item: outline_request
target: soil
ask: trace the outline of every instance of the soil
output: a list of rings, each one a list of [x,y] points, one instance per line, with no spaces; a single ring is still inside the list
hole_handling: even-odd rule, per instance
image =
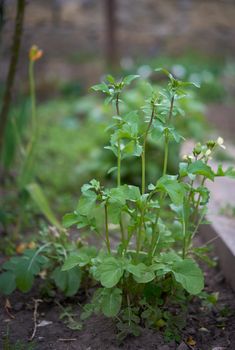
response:
[[[195,299],[190,305],[187,320],[187,327],[181,331],[181,342],[171,341],[170,343],[166,343],[161,332],[149,329],[142,329],[142,334],[138,337],[128,337],[122,344],[118,344],[116,337],[116,331],[115,326],[112,320],[99,316],[93,316],[85,322],[82,330],[70,330],[59,317],[61,313],[60,306],[55,303],[58,300],[63,307],[71,305],[74,312],[78,320],[81,309],[79,305],[85,302],[85,296],[83,292],[72,298],[64,300],[62,297],[58,296],[52,301],[42,300],[38,307],[37,323],[44,321],[50,321],[45,326],[37,327],[32,349],[30,347],[29,338],[31,337],[34,327],[33,315],[34,313],[35,299],[41,298],[39,294],[37,285],[30,293],[24,294],[16,292],[8,298],[11,306],[10,312],[14,318],[10,317],[5,308],[6,298],[0,296],[0,303],[1,307],[0,314],[0,349],[4,349],[3,344],[3,340],[6,335],[8,329],[9,341],[13,344],[19,341],[26,346],[19,349],[54,350],[103,350],[107,349],[112,350],[118,349],[159,350],[216,350],[235,349],[235,295],[231,289],[226,283],[221,273],[218,268],[210,268],[203,266],[206,281],[205,290],[208,292],[219,292],[219,299],[217,305],[209,309],[204,307],[199,300]],[[5,349],[18,349],[16,347]],[[192,345],[194,340],[196,345]],[[189,341],[190,337],[192,342]]]

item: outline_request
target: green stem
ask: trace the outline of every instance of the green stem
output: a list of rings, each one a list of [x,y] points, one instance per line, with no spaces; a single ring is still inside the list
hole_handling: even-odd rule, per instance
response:
[[[182,258],[185,259],[186,255],[186,247],[187,243],[186,234],[186,230],[185,219],[183,215],[182,229],[183,233],[182,231],[183,235],[183,247]]]
[[[120,140],[118,140],[117,161],[117,186],[119,187],[121,184],[121,147]],[[116,111],[118,116],[120,115],[119,104],[119,93],[117,93],[116,100]]]
[[[194,208],[193,222],[196,220],[197,214],[199,208],[201,197],[201,196],[199,193],[198,199],[196,203],[195,210]],[[204,176],[201,183],[201,186],[203,186],[206,180],[206,177]]]
[[[36,105],[35,88],[34,70],[34,61],[30,61],[29,66],[29,76],[30,88],[31,106],[32,121],[32,125],[33,133],[35,132],[36,128]]]
[[[118,187],[121,186],[121,155],[120,140],[118,140],[118,148],[117,163],[117,185]]]
[[[141,213],[140,222],[137,234],[136,241],[136,260],[138,260],[140,249],[141,251],[141,239],[142,227],[144,218],[144,214],[145,210],[143,209],[142,208]]]
[[[165,148],[164,155],[164,159],[163,172],[163,176],[166,175],[168,160],[169,144],[169,139],[168,132],[166,132],[165,137],[165,145],[164,150]]]
[[[155,107],[153,106],[152,110],[151,117],[144,135],[143,145],[143,149],[141,157],[142,163],[142,194],[146,193],[145,192],[146,174],[146,156],[145,158],[146,152],[146,144],[149,131],[152,125],[153,120],[154,116]]]
[[[165,137],[165,146],[164,159],[163,172],[163,176],[166,175],[167,169],[168,160],[169,146],[169,135],[168,130],[166,130]],[[173,95],[171,99],[169,114],[167,123],[169,126],[172,118],[174,102],[175,95]]]
[[[105,211],[105,232],[106,244],[108,252],[111,253],[110,244],[109,236],[108,221],[108,214],[107,205],[106,203],[104,207]]]

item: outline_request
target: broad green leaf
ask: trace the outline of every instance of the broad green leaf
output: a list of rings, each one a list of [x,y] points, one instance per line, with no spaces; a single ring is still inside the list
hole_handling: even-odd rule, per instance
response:
[[[123,206],[124,205],[119,202],[109,202],[108,205],[108,217],[110,222],[114,224],[118,224],[120,222],[120,218],[123,207]]]
[[[102,294],[101,309],[104,315],[108,317],[115,317],[119,312],[121,307],[122,301],[122,290],[118,288],[113,288],[115,289],[105,289]]]
[[[168,194],[174,204],[179,205],[183,203],[184,198],[185,194],[185,190],[184,185],[183,183],[179,183],[176,178],[170,177],[172,176],[165,175],[158,180],[157,184],[157,188],[162,190]]]
[[[177,282],[181,284],[184,289],[188,292],[193,295],[195,295],[201,292],[201,291],[204,287],[204,279],[203,274],[201,270],[195,261],[191,259],[185,259],[181,261],[179,261],[174,263],[172,267],[172,272]]]
[[[188,173],[192,173],[193,174],[205,176],[207,178],[213,181],[214,179],[214,173],[211,167],[206,164],[200,160],[198,160],[193,163],[191,163],[188,167]]]
[[[108,257],[110,258],[107,258],[98,266],[97,271],[97,275],[99,275],[99,278],[102,285],[107,288],[111,288],[115,286],[119,281],[122,276],[124,271],[122,262],[118,260],[113,257]]]
[[[65,261],[62,267],[62,271],[66,271],[71,269],[76,266],[78,266],[82,267],[88,264],[89,264],[90,260],[89,256],[84,252],[79,252],[78,250],[77,254],[73,254],[68,257]]]
[[[41,188],[38,184],[34,183],[28,184],[26,188],[30,195],[32,199],[38,207],[39,209],[42,213],[47,219],[51,224],[59,229],[62,229],[62,227],[52,211],[50,206]]]
[[[12,293],[15,289],[16,287],[15,276],[13,272],[9,271],[8,272],[4,272],[0,274],[0,293],[5,294],[3,295],[8,295]]]
[[[122,188],[125,195],[126,200],[132,201],[136,201],[140,199],[141,195],[140,192],[139,187],[130,185],[123,185]]]
[[[77,208],[79,214],[87,216],[92,216],[92,210],[95,206],[96,201],[97,197],[96,193],[90,190],[88,190],[82,194],[79,200]]]
[[[27,262],[23,262],[23,261],[18,265],[17,264],[15,272],[16,276],[16,284],[20,291],[25,292],[27,292],[32,288],[34,280],[34,275],[31,270],[29,270],[27,269],[28,265]]]
[[[63,217],[63,226],[66,228],[68,228],[75,224],[77,224],[80,218],[80,215],[75,211],[76,212],[65,214]]]
[[[126,267],[126,270],[133,274],[134,278],[137,283],[147,283],[153,280],[155,277],[154,271],[148,266],[143,263],[141,263],[136,265],[130,264]]]
[[[60,267],[58,267],[54,270],[52,274],[52,278],[54,279],[56,285],[61,291],[65,293],[66,296],[72,296],[76,294],[80,286],[81,280],[81,272],[80,268],[77,266],[75,267],[74,267],[70,270],[66,271],[62,271]]]

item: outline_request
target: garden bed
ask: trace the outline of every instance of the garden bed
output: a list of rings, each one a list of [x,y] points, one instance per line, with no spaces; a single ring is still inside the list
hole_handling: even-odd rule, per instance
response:
[[[80,305],[84,304],[87,299],[83,291],[74,297],[65,299],[59,296],[49,299],[42,299],[38,306],[37,323],[42,327],[37,327],[33,342],[28,342],[33,333],[34,325],[35,299],[41,299],[37,286],[30,293],[24,294],[16,292],[8,299],[12,308],[8,309],[9,313],[5,309],[6,298],[1,297],[1,310],[0,314],[1,334],[0,348],[7,349],[18,349],[3,346],[4,342],[14,344],[18,341],[20,345],[19,349],[35,349],[42,350],[51,349],[58,350],[62,349],[91,350],[120,349],[151,349],[168,350],[172,349],[184,350],[188,349],[201,350],[213,350],[235,349],[235,296],[231,288],[227,285],[221,272],[216,268],[209,268],[204,265],[205,281],[205,290],[208,292],[219,292],[219,298],[217,304],[211,308],[206,307],[196,298],[190,305],[187,320],[187,325],[183,330],[181,334],[181,339],[178,343],[174,340],[167,342],[165,341],[161,331],[157,330],[142,329],[140,337],[128,337],[120,344],[117,340],[117,336],[115,326],[112,320],[101,316],[94,316],[84,322],[82,330],[70,330],[60,318],[62,312],[61,305],[64,309],[71,305],[74,317],[78,322],[79,328],[79,315],[82,309]],[[6,338],[7,332],[8,328],[8,337]],[[88,294],[92,293],[91,289]]]

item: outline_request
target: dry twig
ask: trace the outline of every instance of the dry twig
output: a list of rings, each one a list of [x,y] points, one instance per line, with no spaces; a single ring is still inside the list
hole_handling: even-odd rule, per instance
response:
[[[36,333],[37,327],[37,314],[39,303],[43,302],[42,301],[41,299],[33,299],[34,303],[34,310],[33,317],[34,327],[33,332],[30,338],[29,337],[29,341],[32,341],[34,338]]]

